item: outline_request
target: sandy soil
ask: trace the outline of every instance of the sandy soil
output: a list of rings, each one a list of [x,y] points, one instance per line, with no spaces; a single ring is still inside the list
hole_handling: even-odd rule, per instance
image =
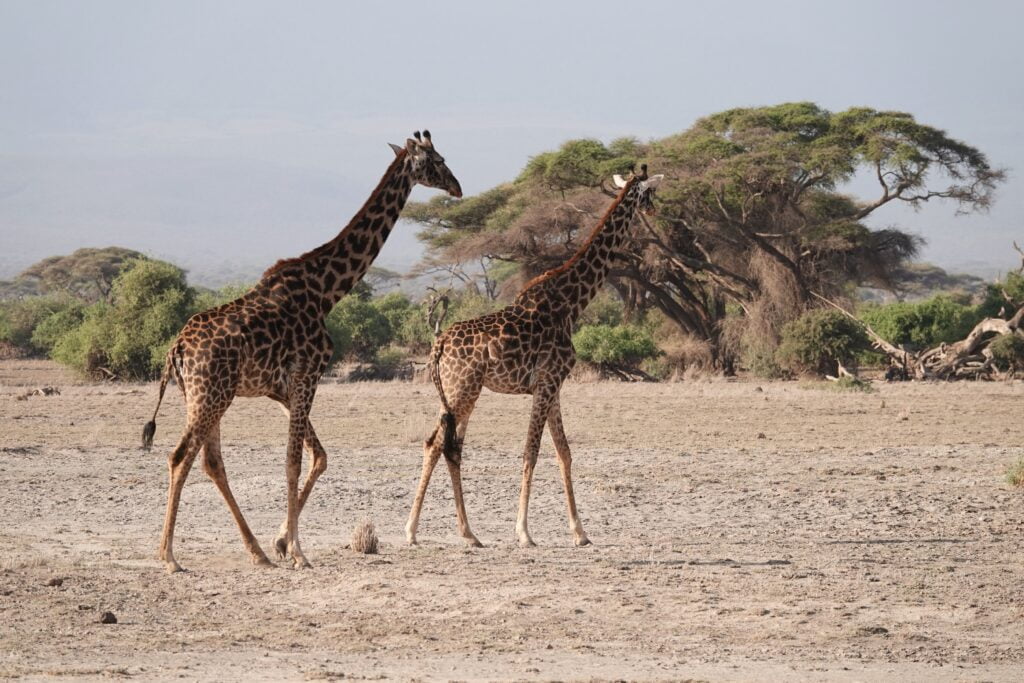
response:
[[[531,507],[531,532],[540,547],[526,551],[515,546],[514,526],[528,398],[484,394],[469,429],[463,469],[471,524],[486,548],[466,549],[458,541],[447,472],[439,466],[425,504],[418,549],[404,546],[402,531],[420,469],[421,441],[436,410],[432,386],[407,383],[324,384],[317,397],[313,420],[331,458],[301,521],[303,547],[314,569],[254,570],[219,493],[197,465],[185,489],[174,550],[187,572],[169,576],[154,558],[165,502],[166,454],[177,440],[185,412],[175,389],[164,402],[153,453],[138,451],[139,432],[155,405],[156,386],[81,384],[46,362],[4,361],[0,367],[0,677],[251,679],[397,679],[1019,680],[1024,666],[1024,495],[1004,482],[1005,468],[1024,454],[1024,384],[877,385],[876,393],[836,393],[790,383],[704,382],[653,385],[604,383],[566,385],[562,402],[573,449],[578,502],[593,547],[573,549],[552,447],[545,436]],[[267,551],[284,514],[285,417],[269,400],[239,399],[224,420],[224,452],[231,484],[248,520]],[[345,548],[354,525],[369,517],[381,535],[381,554],[365,557]],[[15,400],[15,396],[43,383],[61,387],[61,395]],[[99,624],[103,611],[116,613],[117,624]]]

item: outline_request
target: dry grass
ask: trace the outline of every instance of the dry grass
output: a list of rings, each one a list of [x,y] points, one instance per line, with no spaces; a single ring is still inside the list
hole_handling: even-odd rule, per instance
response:
[[[376,554],[378,551],[378,538],[373,524],[369,520],[365,520],[358,525],[353,532],[350,546],[352,550],[364,554]]]
[[[1021,457],[1013,464],[1007,468],[1006,477],[1006,481],[1012,486],[1016,488],[1024,488],[1024,457]]]

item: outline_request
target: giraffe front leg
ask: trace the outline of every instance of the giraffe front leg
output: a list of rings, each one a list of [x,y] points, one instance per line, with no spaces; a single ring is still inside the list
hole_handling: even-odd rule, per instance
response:
[[[315,389],[315,384],[312,388],[304,386],[298,387],[290,402],[289,439],[286,460],[287,512],[285,538],[286,553],[291,557],[294,568],[307,568],[311,566],[301,550],[298,531],[298,520],[300,508],[300,498],[298,490],[298,481],[301,470],[302,455],[309,409]]]
[[[571,474],[571,465],[572,459],[568,441],[565,434],[560,407],[560,400],[556,397],[548,418],[548,427],[555,447],[566,497],[570,531],[573,533],[575,546],[588,546],[591,542],[584,531],[577,510],[574,495]]]
[[[310,468],[303,489],[299,495],[298,508],[298,513],[300,517],[314,485],[318,479],[327,468],[327,454],[308,419],[305,427],[306,431],[304,442],[305,449],[310,454],[311,460]],[[281,561],[287,556],[287,537],[288,521],[287,514],[279,529],[279,533],[274,542],[275,553]]]
[[[517,518],[516,531],[519,545],[524,548],[536,546],[530,535],[528,529],[528,508],[533,474],[538,455],[543,428],[550,410],[553,397],[557,392],[557,386],[554,390],[548,389],[541,389],[535,394],[531,414],[531,418],[526,443],[523,454],[523,460],[524,464],[519,509]]]

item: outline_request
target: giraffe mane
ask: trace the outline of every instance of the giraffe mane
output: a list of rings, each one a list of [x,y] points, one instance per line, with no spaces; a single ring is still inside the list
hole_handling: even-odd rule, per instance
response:
[[[403,147],[395,157],[368,198],[337,237],[297,257],[288,258],[279,260],[262,274],[260,282],[264,281],[279,273],[290,266],[320,255],[326,251],[336,240],[347,232],[358,217],[362,215],[368,208],[371,202],[375,199],[385,183],[397,169],[409,152]]]
[[[611,215],[618,207],[624,199],[627,192],[639,179],[634,176],[627,181],[616,198],[608,208],[603,216],[584,243],[578,249],[572,257],[560,266],[550,269],[528,281],[520,291],[520,294],[545,281],[564,273],[583,257],[585,252],[604,228]]]

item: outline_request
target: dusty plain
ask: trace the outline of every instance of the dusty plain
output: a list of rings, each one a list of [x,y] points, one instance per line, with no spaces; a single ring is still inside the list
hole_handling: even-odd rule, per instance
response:
[[[324,383],[319,390],[312,419],[331,459],[300,522],[302,545],[314,569],[253,569],[224,502],[197,464],[185,487],[174,549],[186,572],[169,576],[154,558],[166,499],[166,457],[183,427],[184,406],[175,387],[168,388],[152,453],[138,450],[140,430],[156,403],[156,385],[84,384],[46,361],[0,361],[0,677],[227,680],[474,679],[859,680],[1020,680],[1024,674],[1024,493],[1005,483],[1006,468],[1024,454],[1024,383],[876,384],[874,393],[835,393],[792,382],[698,381],[665,384],[571,383],[562,391],[565,422],[573,447],[577,499],[593,547],[572,548],[554,450],[545,435],[531,503],[530,525],[537,549],[518,549],[514,529],[529,398],[484,393],[468,430],[463,470],[470,521],[485,549],[463,548],[456,534],[450,483],[442,463],[429,489],[417,547],[405,546],[403,529],[421,467],[421,441],[436,412],[434,388],[418,383]],[[238,399],[223,421],[225,465],[237,499],[267,553],[284,514],[285,415],[266,399]],[[382,540],[379,555],[361,555],[345,548],[354,526],[372,519]],[[60,387],[60,395],[15,397],[43,384]],[[116,614],[117,624],[99,623],[106,610]]]

